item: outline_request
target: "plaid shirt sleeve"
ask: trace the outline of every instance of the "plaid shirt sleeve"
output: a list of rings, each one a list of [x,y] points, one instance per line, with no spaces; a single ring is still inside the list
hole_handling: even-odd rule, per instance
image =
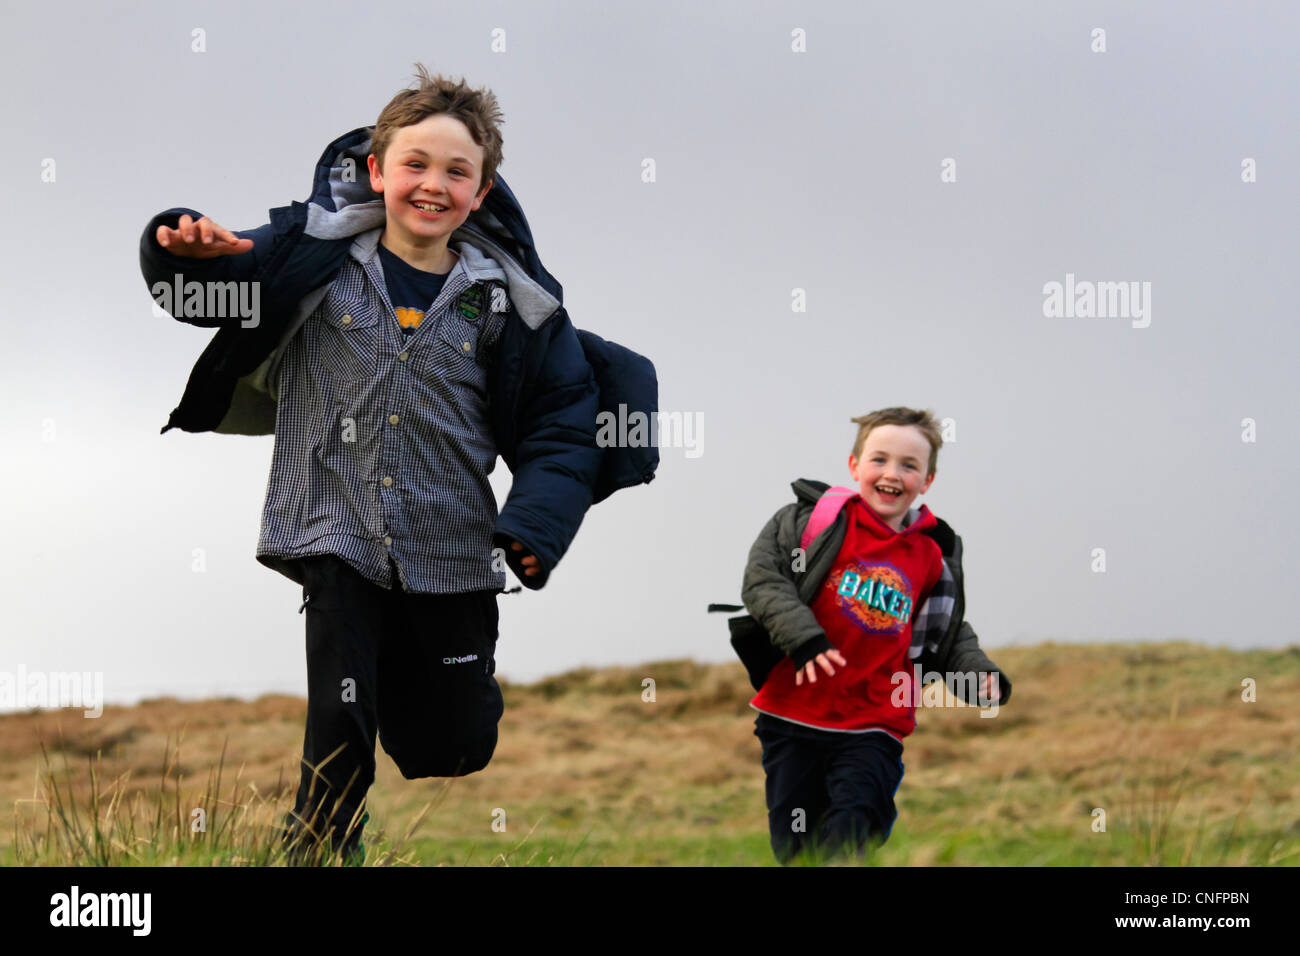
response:
[[[940,576],[921,605],[912,623],[912,639],[908,653],[909,659],[914,660],[920,657],[923,652],[935,652],[948,629],[955,606],[956,584],[945,560],[941,560],[941,571]]]

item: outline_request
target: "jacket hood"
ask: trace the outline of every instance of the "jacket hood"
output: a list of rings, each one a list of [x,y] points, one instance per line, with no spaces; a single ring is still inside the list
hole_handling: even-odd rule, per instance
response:
[[[827,483],[815,480],[802,478],[792,482],[791,486],[795,493],[798,500],[814,504],[829,487]]]
[[[563,287],[542,265],[521,206],[499,172],[479,209],[470,213],[465,223],[452,234],[448,243],[469,242],[495,261],[505,273],[511,303],[529,328],[536,329],[563,305]],[[374,126],[360,127],[333,140],[325,149],[315,168],[311,194],[307,204],[304,234],[317,239],[332,240],[354,237],[386,225],[384,198],[370,187],[367,163]]]
[[[456,241],[454,238],[448,242],[448,247],[456,251],[462,260],[460,264],[471,282],[494,281],[508,285],[508,275],[496,260],[482,253],[476,245],[464,240]],[[357,236],[349,248],[349,255],[361,262],[365,262],[375,254],[382,232],[382,228],[374,228]]]

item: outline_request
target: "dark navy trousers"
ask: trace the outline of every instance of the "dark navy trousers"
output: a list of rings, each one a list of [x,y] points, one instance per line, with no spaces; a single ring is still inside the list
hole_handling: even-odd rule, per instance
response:
[[[893,800],[903,776],[902,744],[885,732],[848,733],[820,730],[759,713],[754,732],[762,744],[762,764],[766,774],[766,796],[772,849],[780,863],[788,863],[803,850],[814,849],[829,856],[847,851],[861,855],[869,845],[885,843],[898,813]]]
[[[394,587],[390,591],[371,582],[337,556],[327,555],[301,558],[305,607],[308,704],[301,777],[290,832],[307,822],[311,831],[348,855],[360,844],[361,827],[348,834],[349,821],[363,817],[365,796],[375,777],[375,735],[406,779],[462,776],[485,768],[495,749],[504,699],[494,675],[498,629],[497,590],[442,595],[414,594],[403,591],[395,564],[392,568]]]

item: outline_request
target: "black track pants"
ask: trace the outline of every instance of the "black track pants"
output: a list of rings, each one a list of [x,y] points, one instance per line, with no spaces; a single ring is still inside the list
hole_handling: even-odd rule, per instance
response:
[[[344,844],[343,837],[354,814],[361,819],[364,798],[375,777],[375,735],[406,779],[459,776],[485,768],[494,752],[504,700],[494,675],[498,620],[495,590],[443,595],[410,594],[397,587],[389,591],[367,580],[344,561],[331,555],[303,558],[308,684],[308,713],[304,740],[302,773],[294,814],[318,835],[330,829],[332,846],[354,849],[361,836],[359,827]]]
[[[846,851],[860,853],[871,843],[885,843],[898,814],[893,799],[903,775],[902,744],[884,732],[842,733],[806,727],[759,713],[754,733],[761,740],[771,841],[776,858],[784,864],[805,848],[815,847],[827,855]]]

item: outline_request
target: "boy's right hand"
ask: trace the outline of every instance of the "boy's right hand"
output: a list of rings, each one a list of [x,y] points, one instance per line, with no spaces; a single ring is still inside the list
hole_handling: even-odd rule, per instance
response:
[[[176,229],[160,225],[156,231],[156,241],[175,256],[203,259],[247,252],[255,246],[251,239],[236,237],[233,233],[206,217],[202,217],[196,223],[189,214],[181,215]]]
[[[815,665],[820,666],[828,676],[832,676],[836,673],[830,662],[833,661],[842,667],[847,666],[847,662],[837,648],[820,654],[807,662],[802,669],[796,671],[795,682],[797,686],[802,684],[805,672],[810,683],[815,683],[817,679]]]

